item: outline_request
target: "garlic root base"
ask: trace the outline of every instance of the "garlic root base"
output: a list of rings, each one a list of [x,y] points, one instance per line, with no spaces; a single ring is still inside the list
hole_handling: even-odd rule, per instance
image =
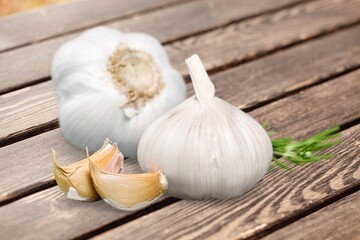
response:
[[[71,187],[69,187],[69,191],[66,193],[65,194],[68,199],[80,201],[87,202],[91,202],[99,200],[100,199],[89,198],[85,197],[81,197],[77,192],[75,188]]]

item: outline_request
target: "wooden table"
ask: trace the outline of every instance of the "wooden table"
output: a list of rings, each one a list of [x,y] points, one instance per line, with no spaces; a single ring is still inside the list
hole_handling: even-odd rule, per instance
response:
[[[137,1],[103,0],[86,0],[72,2],[0,18],[0,239],[82,239],[92,237],[96,239],[259,239],[360,239],[360,123],[360,0],[326,0],[310,1],[288,0],[147,0]],[[244,110],[261,122],[268,120],[271,128],[278,132],[277,136],[291,135],[301,138],[335,125],[341,125],[343,143],[326,151],[337,155],[330,160],[295,168],[291,171],[276,169],[269,171],[262,181],[242,197],[230,200],[190,201],[167,197],[147,208],[134,212],[118,211],[101,201],[85,203],[68,200],[59,190],[54,180],[50,148],[56,148],[63,163],[71,163],[84,157],[84,152],[69,145],[62,136],[58,128],[56,100],[49,69],[52,57],[61,44],[88,28],[98,25],[107,25],[123,31],[140,31],[152,34],[164,44],[173,65],[189,80],[183,60],[195,52],[201,56],[217,88],[217,95]],[[137,169],[137,161],[126,161],[127,168]],[[188,83],[189,95],[193,93],[192,86]]]

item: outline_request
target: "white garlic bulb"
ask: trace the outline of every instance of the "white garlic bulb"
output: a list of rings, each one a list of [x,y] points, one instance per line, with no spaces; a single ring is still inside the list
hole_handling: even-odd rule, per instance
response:
[[[215,92],[214,86],[207,74],[198,56],[194,55],[186,61],[193,83],[196,96],[191,97],[152,123],[146,130],[140,140],[138,151],[138,161],[143,171],[155,172],[159,170],[165,174],[168,180],[168,194],[177,197],[191,199],[202,199],[215,198],[224,199],[238,196],[247,191],[260,180],[269,168],[272,158],[272,146],[270,138],[259,123],[247,114],[226,102],[214,96]]]
[[[120,148],[126,157],[136,157],[137,146],[142,133],[149,124],[158,117],[185,99],[186,95],[185,83],[181,75],[171,67],[165,50],[156,39],[148,35],[140,33],[123,33],[107,27],[98,27],[85,32],[80,36],[64,44],[55,55],[52,65],[52,77],[55,83],[58,100],[58,112],[61,131],[67,140],[74,145],[83,148],[87,145],[90,151],[95,151],[102,146],[104,139],[109,138],[117,142]]]

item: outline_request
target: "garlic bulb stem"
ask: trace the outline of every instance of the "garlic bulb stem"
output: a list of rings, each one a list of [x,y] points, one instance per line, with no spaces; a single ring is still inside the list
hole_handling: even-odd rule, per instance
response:
[[[196,97],[200,103],[204,103],[205,104],[213,101],[214,100],[215,92],[215,88],[208,75],[205,68],[202,63],[201,60],[197,54],[194,54],[189,58],[185,60],[185,62],[188,68],[193,84],[195,92]]]

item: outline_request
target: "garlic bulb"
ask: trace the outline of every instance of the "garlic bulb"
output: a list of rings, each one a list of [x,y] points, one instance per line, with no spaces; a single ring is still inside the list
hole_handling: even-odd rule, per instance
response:
[[[219,198],[224,199],[239,196],[248,190],[262,178],[269,168],[272,158],[272,144],[266,132],[259,123],[247,114],[215,96],[215,89],[198,56],[194,55],[186,61],[195,90],[195,96],[191,97],[152,123],[146,130],[141,138],[138,149],[138,161],[143,171],[155,172],[161,170],[167,177],[169,184],[168,193],[173,196],[182,198],[197,199]]]
[[[82,201],[94,201],[100,198],[94,186],[90,175],[89,168],[89,164],[88,157],[82,160],[74,163],[70,165],[62,167],[58,165],[56,158],[56,153],[53,148],[52,152],[54,167],[55,167],[54,172],[55,179],[59,187],[67,196],[70,199]],[[108,139],[106,139],[102,148],[92,155],[91,157],[95,159],[97,164],[108,171],[119,172],[122,170],[123,164],[123,155],[119,152],[116,144],[110,144]]]
[[[107,27],[98,27],[85,32],[80,36],[64,44],[55,55],[52,65],[52,77],[54,81],[58,98],[58,108],[60,127],[63,134],[68,141],[74,145],[81,148],[88,146],[91,152],[101,148],[103,138],[109,138],[117,142],[120,148],[127,157],[136,157],[137,146],[141,135],[147,126],[158,117],[185,99],[186,93],[185,84],[181,75],[171,67],[165,50],[156,39],[148,35],[140,33],[123,33]]]

